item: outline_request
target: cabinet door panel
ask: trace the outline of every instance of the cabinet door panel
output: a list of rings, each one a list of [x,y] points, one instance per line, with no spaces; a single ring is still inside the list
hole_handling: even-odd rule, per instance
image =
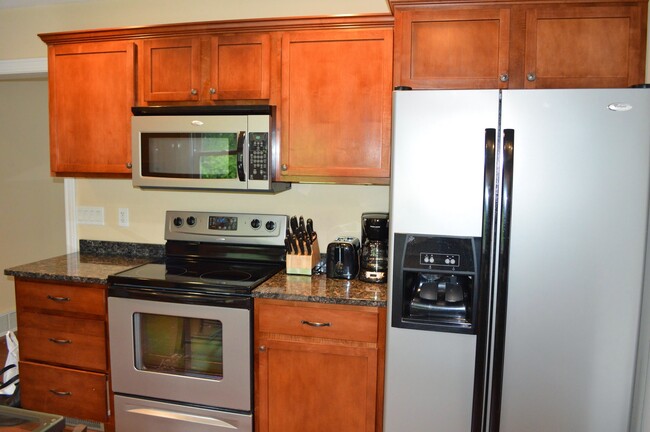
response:
[[[396,30],[400,34],[396,39],[395,59],[396,65],[395,85],[409,86],[415,88],[498,88],[507,86],[510,20],[510,9],[482,8],[478,9],[406,11],[398,12],[396,18]]]
[[[220,36],[211,38],[211,99],[268,99],[270,94],[270,35],[266,34],[252,35]]]
[[[201,68],[201,41],[199,37],[193,38],[179,38],[146,40],[143,45],[144,50],[143,57],[143,74],[144,98],[146,102],[165,101],[195,101],[199,99]]]
[[[265,374],[259,377],[259,400],[266,401],[266,405],[260,408],[265,415],[259,425],[260,431],[279,431],[288,432],[305,430],[305,425],[309,425],[309,430],[350,432],[375,431],[377,360],[377,351],[373,348],[360,348],[276,341],[262,341],[267,349],[259,357],[260,368]]]
[[[640,8],[635,6],[600,7],[583,6],[573,7],[552,7],[528,10],[526,14],[526,46],[525,63],[527,79],[524,87],[534,88],[605,87],[624,87],[642,82],[641,47]]]
[[[51,172],[61,174],[131,174],[127,164],[131,160],[130,131],[131,108],[134,104],[135,97],[134,64],[134,45],[130,42],[103,42],[54,46],[49,47],[50,127]]]
[[[369,178],[388,178],[390,159],[391,72],[392,32],[388,29],[369,30],[294,32],[284,35],[282,55],[282,139],[281,148],[282,180],[307,181],[326,181],[338,178],[354,183]]]

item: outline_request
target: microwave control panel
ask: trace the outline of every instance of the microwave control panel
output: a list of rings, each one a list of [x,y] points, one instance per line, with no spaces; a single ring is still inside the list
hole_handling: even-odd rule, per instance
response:
[[[269,180],[269,132],[249,132],[249,180]]]

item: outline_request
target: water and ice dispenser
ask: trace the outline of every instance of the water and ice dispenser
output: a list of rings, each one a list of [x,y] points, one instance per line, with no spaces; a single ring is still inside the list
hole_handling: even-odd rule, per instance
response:
[[[415,329],[464,333],[476,333],[478,301],[479,262],[481,239],[474,237],[450,237],[404,234],[397,233],[394,237],[394,264],[392,286],[392,326]]]

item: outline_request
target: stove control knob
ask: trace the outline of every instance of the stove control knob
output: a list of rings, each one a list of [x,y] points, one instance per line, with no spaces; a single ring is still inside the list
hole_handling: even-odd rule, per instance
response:
[[[179,227],[183,225],[183,219],[180,217],[175,217],[173,221],[174,226]]]
[[[187,219],[187,224],[190,226],[194,226],[196,223],[196,218],[193,216],[189,216]]]
[[[251,221],[251,227],[255,229],[256,229],[260,228],[261,224],[261,221],[258,219],[256,218]]]
[[[266,222],[265,226],[268,231],[273,231],[275,229],[276,225],[274,221],[270,221]]]

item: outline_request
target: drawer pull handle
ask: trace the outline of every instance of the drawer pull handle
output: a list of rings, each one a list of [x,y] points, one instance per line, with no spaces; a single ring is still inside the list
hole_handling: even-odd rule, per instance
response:
[[[54,296],[48,295],[47,298],[53,301],[58,302],[66,302],[70,301],[70,298],[66,297]]]
[[[71,396],[72,394],[71,392],[67,391],[58,391],[53,389],[49,389],[49,391],[53,394],[57,396]]]
[[[67,339],[61,339],[49,338],[49,342],[50,341],[57,344],[71,344],[72,342],[71,340]]]
[[[320,322],[314,322],[303,320],[302,319],[301,324],[310,326],[315,327],[330,327],[331,325],[331,323],[327,322],[322,323]]]

